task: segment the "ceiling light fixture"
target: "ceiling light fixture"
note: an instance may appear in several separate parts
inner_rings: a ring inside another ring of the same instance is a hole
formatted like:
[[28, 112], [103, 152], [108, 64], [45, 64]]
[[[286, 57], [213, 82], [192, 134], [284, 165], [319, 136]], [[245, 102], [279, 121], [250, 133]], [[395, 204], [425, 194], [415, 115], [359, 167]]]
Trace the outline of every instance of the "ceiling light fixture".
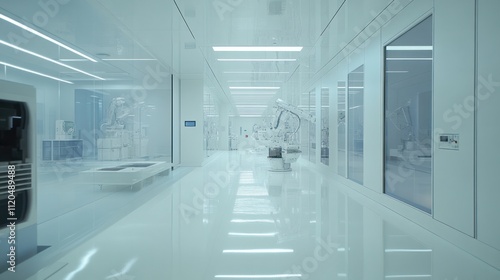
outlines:
[[289, 74], [289, 72], [235, 72], [230, 71], [226, 72], [222, 72], [225, 74]]
[[19, 27], [37, 36], [55, 44], [67, 50], [76, 54], [93, 62], [97, 62], [98, 61], [94, 59], [68, 46], [42, 33], [17, 21], [13, 19], [2, 14], [0, 14], [0, 19], [1, 19]]
[[261, 92], [247, 91], [244, 91], [240, 92], [231, 92], [232, 95], [273, 95], [277, 93], [275, 92]]
[[229, 232], [228, 235], [233, 236], [245, 236], [262, 237], [273, 237], [277, 235], [278, 234], [277, 232], [261, 233], [245, 233], [233, 232]]
[[279, 87], [257, 87], [251, 86], [243, 87], [231, 86], [233, 87], [229, 87], [229, 89], [240, 90], [277, 90], [281, 88]]
[[271, 274], [269, 275], [215, 275], [215, 278], [227, 278], [236, 279], [234, 278], [241, 279], [264, 279], [283, 278], [301, 278], [303, 274]]
[[400, 70], [387, 70], [386, 73], [407, 73], [410, 71]]
[[107, 59], [101, 59], [104, 61], [155, 61], [158, 59], [150, 58], [118, 58], [112, 59], [114, 58], [111, 58]]
[[236, 105], [236, 107], [241, 108], [266, 108], [269, 106], [265, 105]]
[[63, 58], [59, 59], [60, 61], [69, 62], [79, 62], [88, 61], [87, 59], [73, 58]]
[[393, 61], [424, 61], [433, 60], [433, 58], [386, 58], [386, 60]]
[[231, 223], [275, 223], [275, 221], [270, 219], [235, 219], [231, 220]]
[[[226, 82], [231, 83], [252, 83], [256, 81], [252, 80], [229, 80]], [[269, 80], [265, 81], [259, 81], [259, 83], [282, 83], [283, 81], [272, 80]]]
[[388, 46], [387, 45], [386, 50], [408, 51], [431, 51], [433, 50], [433, 46]]
[[296, 59], [217, 59], [218, 61], [225, 62], [293, 62], [298, 60]]
[[76, 68], [65, 64], [47, 57], [31, 51], [25, 49], [9, 43], [2, 40], [0, 40], [0, 44], [2, 44], [9, 47], [20, 51], [31, 55], [45, 60], [53, 63], [70, 69], [81, 73], [92, 77], [101, 80], [105, 80], [105, 79]]
[[280, 52], [299, 52], [304, 48], [300, 46], [215, 46], [214, 45], [213, 50], [217, 52], [223, 51], [228, 52], [261, 52], [266, 51], [273, 52], [271, 51]]
[[18, 66], [14, 65], [4, 62], [0, 61], [0, 64], [13, 68], [19, 70], [37, 75], [48, 78], [58, 81], [70, 84], [74, 84], [72, 82], [61, 79], [48, 75], [38, 72], [28, 69]]
[[223, 250], [223, 253], [292, 253], [295, 251], [292, 249], [235, 249], [231, 250], [227, 249], [229, 250]]

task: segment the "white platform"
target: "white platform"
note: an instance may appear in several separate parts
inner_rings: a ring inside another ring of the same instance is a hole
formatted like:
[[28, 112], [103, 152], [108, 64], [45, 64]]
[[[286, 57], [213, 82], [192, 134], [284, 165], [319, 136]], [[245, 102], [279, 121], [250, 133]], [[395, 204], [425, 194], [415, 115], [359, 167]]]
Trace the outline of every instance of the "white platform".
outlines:
[[104, 185], [127, 185], [132, 186], [156, 175], [162, 173], [169, 173], [172, 164], [165, 162], [124, 162], [111, 167], [99, 168], [83, 171], [82, 174], [84, 182], [90, 184], [96, 184], [102, 187]]

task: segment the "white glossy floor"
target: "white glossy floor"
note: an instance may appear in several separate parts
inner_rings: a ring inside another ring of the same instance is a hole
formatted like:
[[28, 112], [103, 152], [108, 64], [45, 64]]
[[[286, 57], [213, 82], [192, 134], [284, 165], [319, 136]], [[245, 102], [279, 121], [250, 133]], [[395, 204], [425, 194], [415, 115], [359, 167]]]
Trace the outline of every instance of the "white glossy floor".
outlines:
[[[500, 279], [500, 272], [400, 216], [332, 180], [302, 160], [293, 165], [293, 172], [276, 173], [268, 172], [266, 154], [233, 151], [216, 154], [204, 167], [195, 169], [133, 212], [66, 254], [60, 256], [44, 269], [27, 279], [92, 280], [96, 279], [129, 280], [184, 279], [188, 280], [225, 279], [425, 279], [455, 280], [468, 279]], [[19, 274], [0, 275], [0, 279], [21, 279]], [[29, 270], [26, 263], [18, 265], [18, 271]]]

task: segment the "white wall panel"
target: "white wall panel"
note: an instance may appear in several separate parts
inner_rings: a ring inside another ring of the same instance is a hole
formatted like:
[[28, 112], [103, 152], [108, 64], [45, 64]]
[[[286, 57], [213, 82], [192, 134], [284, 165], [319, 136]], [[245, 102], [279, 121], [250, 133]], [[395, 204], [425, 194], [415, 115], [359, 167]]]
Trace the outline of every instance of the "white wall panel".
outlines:
[[[204, 157], [203, 146], [203, 80], [199, 79], [188, 80], [184, 78], [181, 82], [181, 99], [180, 97], [181, 105], [181, 166], [201, 166]], [[184, 121], [196, 121], [196, 127], [184, 127]]]
[[383, 97], [382, 80], [383, 78], [382, 73], [383, 69], [381, 56], [382, 48], [380, 41], [380, 32], [378, 32], [370, 38], [365, 48], [365, 85], [364, 104], [365, 104], [364, 121], [364, 185], [369, 188], [379, 193], [383, 193], [383, 152], [383, 121], [383, 111], [382, 107]]
[[500, 224], [497, 217], [500, 212], [500, 191], [498, 174], [500, 169], [500, 151], [496, 140], [500, 138], [500, 130], [498, 125], [500, 102], [500, 59], [498, 55], [500, 48], [500, 38], [497, 33], [500, 22], [498, 15], [500, 8], [500, 0], [479, 0], [477, 16], [478, 29], [478, 65], [477, 96], [478, 103], [477, 120], [477, 236], [479, 240], [500, 250]]
[[[475, 9], [473, 1], [435, 0], [434, 29], [434, 118], [433, 122], [434, 132], [434, 193], [433, 214], [436, 219], [448, 225], [469, 235], [474, 236], [474, 116], [472, 111], [466, 112], [470, 100], [474, 101], [474, 58], [475, 24], [474, 13]], [[438, 136], [440, 132], [459, 134], [460, 139], [459, 150], [447, 150], [438, 148]]]

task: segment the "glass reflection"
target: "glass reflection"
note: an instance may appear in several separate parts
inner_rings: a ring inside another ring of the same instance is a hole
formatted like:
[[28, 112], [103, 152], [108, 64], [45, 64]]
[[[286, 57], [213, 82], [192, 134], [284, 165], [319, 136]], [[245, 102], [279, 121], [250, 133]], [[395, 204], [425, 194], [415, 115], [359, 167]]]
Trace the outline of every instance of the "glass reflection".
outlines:
[[321, 148], [321, 162], [328, 166], [329, 164], [329, 111], [330, 107], [329, 102], [329, 88], [322, 88], [321, 91]]
[[430, 16], [388, 45], [385, 50], [386, 61], [385, 66], [385, 193], [427, 212], [431, 213], [432, 194], [431, 173], [432, 112], [432, 19]]
[[338, 174], [346, 178], [346, 105], [347, 107], [346, 100], [346, 81], [339, 81], [337, 87], [338, 97], [337, 95], [338, 103], [338, 110], [337, 123], [338, 137], [337, 141], [338, 153]]
[[363, 185], [363, 150], [364, 142], [363, 135], [364, 100], [363, 102], [364, 94], [364, 67], [363, 65], [352, 71], [348, 76], [348, 156], [348, 178]]

